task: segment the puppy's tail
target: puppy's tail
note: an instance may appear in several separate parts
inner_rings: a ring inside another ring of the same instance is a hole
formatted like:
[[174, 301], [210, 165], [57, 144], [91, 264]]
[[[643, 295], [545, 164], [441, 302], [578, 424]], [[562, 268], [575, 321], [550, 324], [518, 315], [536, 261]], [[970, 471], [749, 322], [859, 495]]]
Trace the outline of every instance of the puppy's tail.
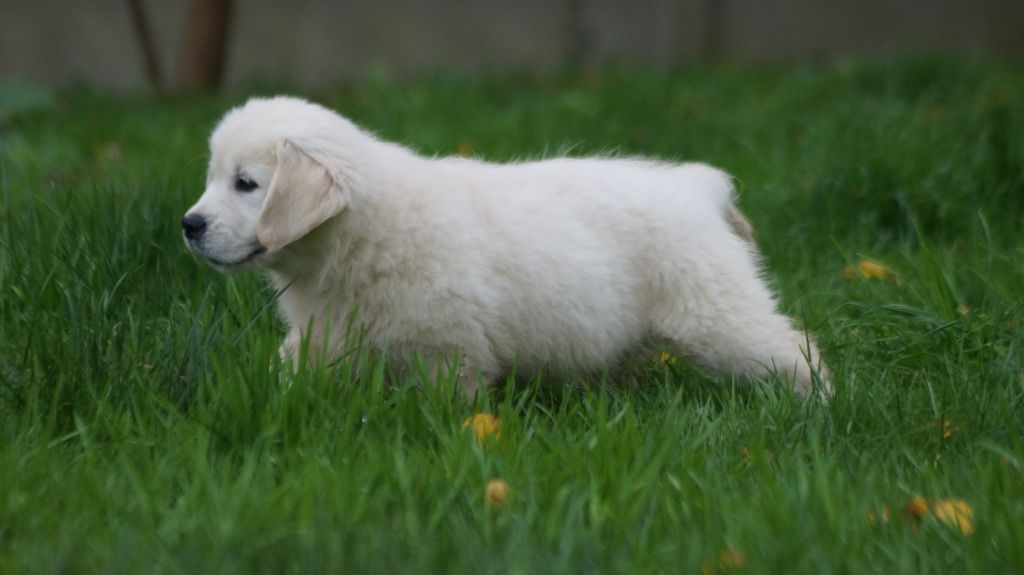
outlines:
[[727, 206], [725, 214], [727, 221], [737, 235], [751, 245], [756, 245], [753, 226], [743, 213], [739, 209], [735, 204], [731, 203]]
[[698, 169], [702, 170], [702, 176], [710, 180], [709, 184], [706, 189], [710, 190], [715, 203], [736, 235], [751, 245], [755, 247], [754, 227], [736, 205], [737, 193], [733, 178], [725, 172], [713, 167], [700, 164]]

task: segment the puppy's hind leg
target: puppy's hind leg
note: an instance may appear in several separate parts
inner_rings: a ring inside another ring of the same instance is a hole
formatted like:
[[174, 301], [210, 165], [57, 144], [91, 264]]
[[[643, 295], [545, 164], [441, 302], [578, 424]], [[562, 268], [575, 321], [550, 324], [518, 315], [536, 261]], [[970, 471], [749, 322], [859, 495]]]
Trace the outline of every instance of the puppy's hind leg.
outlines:
[[473, 356], [468, 355], [464, 347], [454, 346], [444, 351], [435, 351], [422, 354], [418, 357], [420, 375], [423, 384], [430, 385], [435, 385], [442, 381], [451, 380], [467, 400], [473, 401], [483, 388], [489, 387], [494, 379], [494, 375], [488, 370]]
[[709, 243], [700, 262], [683, 262], [683, 266], [664, 269], [651, 319], [656, 335], [672, 341], [683, 355], [719, 372], [749, 377], [763, 377], [773, 373], [783, 374], [791, 383], [796, 394], [807, 395], [814, 391], [814, 374], [816, 368], [825, 395], [832, 393], [827, 370], [821, 362], [818, 349], [809, 336], [795, 329], [791, 320], [778, 312], [775, 300], [758, 270], [757, 257], [747, 244], [735, 235], [730, 234], [713, 245]]

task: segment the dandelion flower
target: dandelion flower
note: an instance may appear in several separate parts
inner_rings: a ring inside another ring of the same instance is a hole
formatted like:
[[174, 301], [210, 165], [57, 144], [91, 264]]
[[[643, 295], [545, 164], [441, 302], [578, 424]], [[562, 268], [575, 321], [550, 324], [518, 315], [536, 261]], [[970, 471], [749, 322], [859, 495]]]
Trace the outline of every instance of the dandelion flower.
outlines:
[[499, 508], [505, 504], [511, 493], [509, 486], [504, 480], [495, 478], [489, 481], [486, 486], [485, 491], [485, 501], [488, 506], [492, 508]]
[[858, 265], [858, 271], [863, 278], [868, 279], [874, 279], [883, 280], [887, 278], [891, 273], [888, 269], [879, 263], [868, 260], [862, 260]]
[[869, 260], [862, 260], [857, 264], [856, 271], [850, 266], [845, 266], [842, 275], [846, 280], [851, 281], [858, 274], [865, 279], [883, 280], [888, 279], [896, 279], [895, 274], [883, 265], [877, 262]]
[[973, 515], [973, 510], [969, 504], [962, 499], [940, 499], [933, 502], [932, 511], [936, 518], [946, 525], [958, 527], [963, 534], [968, 536], [974, 534]]
[[867, 519], [870, 525], [874, 526], [880, 523], [885, 524], [889, 523], [891, 516], [890, 508], [886, 505], [883, 505], [879, 514], [873, 509], [869, 508], [866, 512]]
[[948, 439], [952, 436], [954, 431], [956, 431], [957, 427], [951, 419], [944, 419], [942, 424], [943, 434], [943, 439]]
[[746, 561], [746, 557], [743, 551], [733, 548], [726, 548], [718, 555], [717, 562], [705, 561], [702, 567], [702, 571], [703, 575], [710, 575], [718, 573], [726, 573], [742, 569], [745, 565]]
[[926, 498], [919, 496], [913, 496], [906, 502], [904, 509], [907, 513], [914, 517], [919, 519], [928, 513], [929, 509], [929, 503]]
[[940, 522], [946, 525], [958, 528], [965, 535], [972, 535], [974, 531], [974, 516], [972, 507], [963, 499], [937, 499], [931, 502], [921, 496], [915, 496], [910, 498], [905, 506], [905, 511], [916, 519], [920, 520], [930, 513]]
[[673, 355], [666, 351], [664, 351], [659, 354], [658, 358], [658, 362], [665, 365], [675, 365], [677, 362], [677, 358]]
[[466, 418], [462, 425], [463, 432], [472, 426], [474, 437], [479, 444], [483, 444], [487, 439], [493, 436], [495, 439], [500, 438], [501, 422], [499, 418], [489, 413], [478, 413]]

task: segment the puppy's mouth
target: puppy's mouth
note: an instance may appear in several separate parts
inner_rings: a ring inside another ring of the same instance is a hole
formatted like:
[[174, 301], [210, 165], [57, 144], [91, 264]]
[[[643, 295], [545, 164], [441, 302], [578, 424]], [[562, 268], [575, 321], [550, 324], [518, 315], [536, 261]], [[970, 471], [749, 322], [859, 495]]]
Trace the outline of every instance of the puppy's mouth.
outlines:
[[208, 262], [218, 267], [227, 269], [240, 267], [245, 264], [250, 263], [260, 255], [267, 251], [264, 246], [259, 246], [244, 257], [233, 261], [227, 261], [216, 258], [206, 254], [202, 254]]

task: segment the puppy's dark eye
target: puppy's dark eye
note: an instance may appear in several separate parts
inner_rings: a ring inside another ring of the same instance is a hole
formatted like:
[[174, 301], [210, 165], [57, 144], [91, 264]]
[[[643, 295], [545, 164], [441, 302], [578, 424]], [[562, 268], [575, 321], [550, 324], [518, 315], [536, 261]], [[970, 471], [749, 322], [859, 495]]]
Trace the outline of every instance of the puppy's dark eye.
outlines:
[[242, 176], [238, 176], [235, 180], [234, 185], [236, 191], [241, 192], [248, 192], [252, 191], [258, 187], [256, 182], [246, 177]]

